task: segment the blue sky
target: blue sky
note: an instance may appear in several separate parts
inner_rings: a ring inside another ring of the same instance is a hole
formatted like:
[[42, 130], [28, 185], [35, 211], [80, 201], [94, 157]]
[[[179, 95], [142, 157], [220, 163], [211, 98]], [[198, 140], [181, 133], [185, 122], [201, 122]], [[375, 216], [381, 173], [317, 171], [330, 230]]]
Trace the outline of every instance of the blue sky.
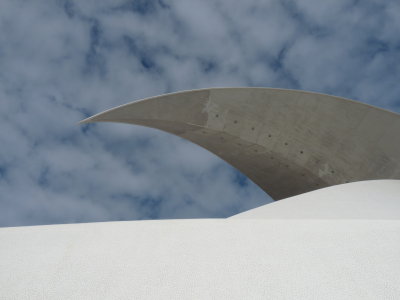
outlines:
[[270, 202], [269, 198], [256, 186], [214, 155], [177, 137], [148, 128], [118, 124], [77, 125], [78, 121], [109, 108], [138, 99], [176, 91], [210, 87], [250, 86], [300, 89], [338, 95], [400, 112], [400, 1], [315, 0], [225, 1], [221, 0], [127, 1], [36, 1], [2, 0], [0, 7], [0, 226], [10, 226], [139, 219], [210, 217], [224, 217]]

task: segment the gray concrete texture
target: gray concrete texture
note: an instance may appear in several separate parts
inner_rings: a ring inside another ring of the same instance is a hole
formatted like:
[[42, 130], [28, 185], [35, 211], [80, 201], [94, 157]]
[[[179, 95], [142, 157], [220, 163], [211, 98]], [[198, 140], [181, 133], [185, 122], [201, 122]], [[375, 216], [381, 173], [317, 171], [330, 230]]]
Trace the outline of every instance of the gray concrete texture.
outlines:
[[99, 122], [119, 122], [146, 126], [159, 129], [179, 136], [205, 148], [235, 167], [269, 194], [273, 199], [278, 200], [325, 187], [355, 181], [379, 179], [400, 179], [400, 115], [392, 112], [354, 101], [333, 96], [302, 91], [262, 88], [213, 88], [173, 93], [133, 102], [101, 113], [82, 121], [82, 123]]

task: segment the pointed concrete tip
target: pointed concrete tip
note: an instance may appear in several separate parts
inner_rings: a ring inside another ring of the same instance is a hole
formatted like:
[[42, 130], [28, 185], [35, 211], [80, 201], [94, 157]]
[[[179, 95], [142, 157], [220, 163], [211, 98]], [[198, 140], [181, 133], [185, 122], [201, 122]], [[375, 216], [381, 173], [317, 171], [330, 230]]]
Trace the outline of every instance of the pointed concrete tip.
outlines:
[[87, 118], [78, 122], [79, 125], [87, 124], [89, 123], [100, 122], [104, 120], [100, 117], [105, 113], [103, 112]]
[[92, 117], [88, 117], [90, 118], [87, 118], [78, 122], [78, 125], [81, 125], [91, 123], [95, 121], [91, 120], [94, 118]]
[[79, 125], [97, 122], [120, 122], [120, 113], [123, 112], [126, 107], [130, 106], [139, 101], [135, 101], [130, 103], [115, 107], [96, 114], [78, 122]]

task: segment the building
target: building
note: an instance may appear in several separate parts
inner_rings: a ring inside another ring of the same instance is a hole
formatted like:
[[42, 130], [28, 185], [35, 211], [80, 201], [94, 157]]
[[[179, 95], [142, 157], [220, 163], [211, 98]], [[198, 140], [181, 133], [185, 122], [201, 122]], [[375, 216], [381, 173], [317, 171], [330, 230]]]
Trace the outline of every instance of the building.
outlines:
[[6, 299], [80, 298], [197, 299], [223, 298], [234, 299], [400, 299], [400, 118], [398, 114], [346, 99], [309, 92], [261, 88], [218, 88], [175, 93], [134, 102], [107, 111], [86, 119], [83, 123], [103, 121], [129, 123], [156, 128], [185, 138], [213, 152], [246, 175], [276, 200], [282, 200], [224, 219], [170, 220], [116, 222], [7, 228], [0, 229], [0, 291]]

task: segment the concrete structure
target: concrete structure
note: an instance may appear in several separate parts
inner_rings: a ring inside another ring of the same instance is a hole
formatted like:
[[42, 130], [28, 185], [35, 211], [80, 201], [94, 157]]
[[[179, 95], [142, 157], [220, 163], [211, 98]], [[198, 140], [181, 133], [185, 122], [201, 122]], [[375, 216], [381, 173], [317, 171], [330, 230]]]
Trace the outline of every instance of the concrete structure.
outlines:
[[[211, 89], [167, 95], [129, 104], [95, 116], [84, 121], [118, 121], [155, 127], [184, 137], [210, 150], [237, 167], [277, 199], [290, 195], [295, 196], [224, 219], [140, 221], [0, 228], [0, 299], [327, 299], [400, 299], [400, 185], [399, 174], [399, 115], [340, 98], [312, 93], [267, 89]], [[341, 182], [382, 178], [386, 180], [363, 181], [334, 185]]]
[[136, 124], [156, 128], [174, 134], [191, 141], [211, 151], [238, 169], [276, 200], [285, 198], [324, 187], [354, 181], [378, 179], [400, 179], [400, 119], [398, 114], [361, 103], [337, 97], [301, 91], [261, 88], [216, 88], [170, 94], [134, 102], [107, 111], [86, 119], [83, 123], [104, 121]]
[[[400, 299], [400, 181], [379, 180], [361, 183], [352, 183], [335, 186], [293, 197], [291, 203], [297, 207], [280, 207], [286, 200], [279, 201], [253, 211], [228, 219], [136, 221], [4, 228], [0, 230], [0, 299], [297, 299]], [[333, 217], [325, 205], [342, 215]], [[336, 204], [331, 204], [332, 194], [340, 196]], [[360, 209], [363, 216], [359, 218], [357, 213]], [[347, 207], [339, 202], [348, 202]], [[316, 209], [309, 205], [318, 205]]]

